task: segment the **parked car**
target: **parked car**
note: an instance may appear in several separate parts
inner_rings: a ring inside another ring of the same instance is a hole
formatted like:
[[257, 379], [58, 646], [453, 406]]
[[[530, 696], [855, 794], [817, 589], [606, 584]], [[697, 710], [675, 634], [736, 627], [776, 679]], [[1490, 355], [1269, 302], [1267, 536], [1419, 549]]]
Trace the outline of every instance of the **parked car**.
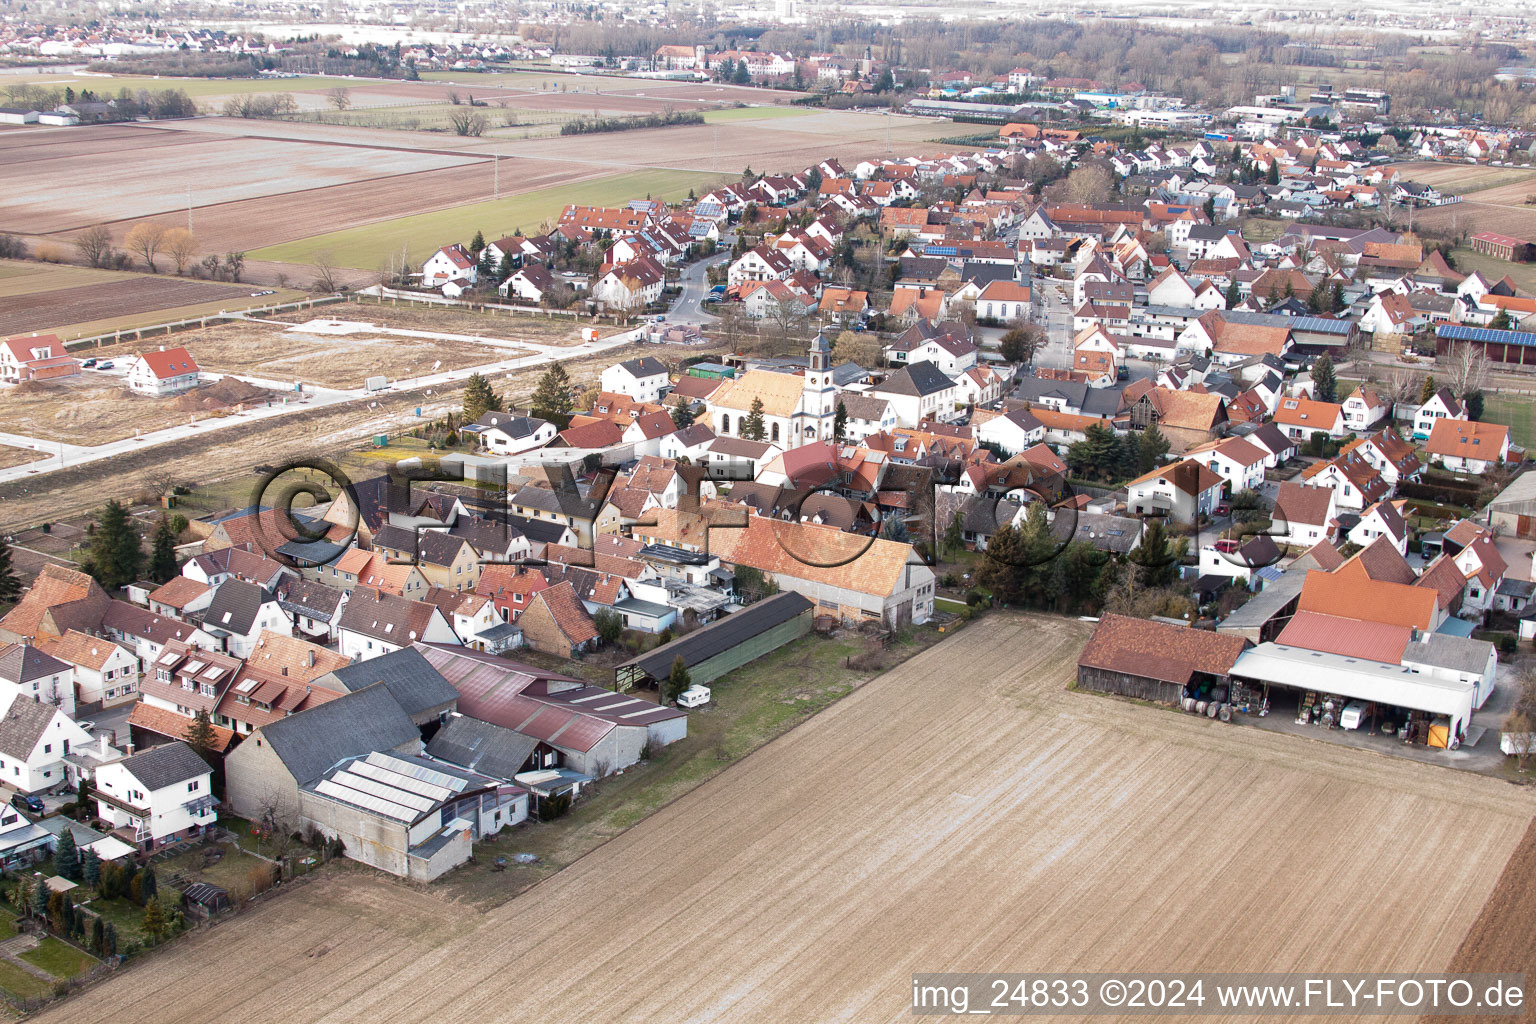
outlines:
[[88, 733], [90, 733], [94, 731], [96, 727], [96, 722], [88, 720], [76, 721], [76, 724], [83, 730]]
[[97, 364], [96, 369], [103, 371], [113, 369], [115, 364], [112, 360], [104, 360]]
[[47, 812], [41, 799], [30, 794], [17, 793], [13, 795], [10, 802], [16, 808], [40, 815]]
[[82, 368], [91, 368], [96, 366], [98, 361], [96, 358], [92, 357], [87, 359], [82, 362]]
[[1220, 502], [1215, 509], [1215, 515], [1220, 517], [1229, 515], [1231, 510], [1229, 502]]

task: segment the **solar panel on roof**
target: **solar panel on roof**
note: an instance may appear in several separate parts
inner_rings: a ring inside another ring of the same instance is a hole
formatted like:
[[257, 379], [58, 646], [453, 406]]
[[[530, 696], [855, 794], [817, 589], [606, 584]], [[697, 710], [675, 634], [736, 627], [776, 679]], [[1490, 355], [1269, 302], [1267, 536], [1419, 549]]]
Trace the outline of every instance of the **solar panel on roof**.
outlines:
[[1459, 325], [1441, 325], [1436, 328], [1437, 336], [1455, 340], [1526, 346], [1536, 344], [1536, 333], [1523, 331], [1514, 331]]
[[364, 761], [358, 761], [349, 766], [348, 771], [386, 785], [419, 795], [424, 798], [441, 801], [447, 799], [455, 793], [455, 789], [422, 780]]
[[415, 819], [416, 814], [406, 807], [339, 784], [327, 778], [315, 786], [315, 792], [355, 805], [401, 822], [409, 822]]
[[392, 756], [381, 752], [374, 752], [366, 759], [368, 763], [408, 776], [423, 782], [456, 792], [461, 791], [465, 785], [464, 780], [450, 774], [430, 768], [417, 762]]
[[422, 813], [429, 811], [439, 802], [430, 797], [414, 793], [389, 784], [354, 773], [349, 769], [338, 773], [332, 780], [339, 784]]

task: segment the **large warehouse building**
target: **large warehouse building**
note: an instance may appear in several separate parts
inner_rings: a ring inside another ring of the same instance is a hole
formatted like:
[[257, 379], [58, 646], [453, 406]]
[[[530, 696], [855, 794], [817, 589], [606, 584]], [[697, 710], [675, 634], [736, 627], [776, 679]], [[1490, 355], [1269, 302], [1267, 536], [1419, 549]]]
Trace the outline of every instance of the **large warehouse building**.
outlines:
[[792, 592], [781, 592], [623, 663], [616, 670], [616, 685], [622, 690], [640, 686], [654, 687], [669, 676], [675, 659], [682, 656], [693, 684], [706, 684], [734, 669], [746, 664], [809, 632], [815, 605], [802, 595]]

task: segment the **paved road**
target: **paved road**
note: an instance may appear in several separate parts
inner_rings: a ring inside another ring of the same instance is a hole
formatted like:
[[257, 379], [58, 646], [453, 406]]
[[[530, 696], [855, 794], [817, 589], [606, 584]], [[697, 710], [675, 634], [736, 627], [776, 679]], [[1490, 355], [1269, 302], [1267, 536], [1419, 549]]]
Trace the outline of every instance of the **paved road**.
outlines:
[[[301, 396], [290, 391], [292, 383], [236, 375], [238, 379], [289, 392], [267, 405], [247, 406], [243, 412], [162, 429], [96, 446], [71, 445], [45, 438], [0, 433], [0, 444], [52, 453], [49, 458], [0, 470], [0, 482], [38, 476], [65, 467], [94, 462], [155, 445], [208, 434], [254, 420], [283, 416], [304, 409], [369, 401], [373, 394], [363, 390], [316, 389], [307, 384]], [[494, 349], [533, 350], [533, 355], [522, 355], [480, 365], [391, 382], [391, 390], [411, 390], [463, 381], [473, 373], [501, 373], [594, 354], [625, 345], [639, 337], [640, 329], [573, 346], [552, 346], [510, 339], [485, 338], [476, 336], [370, 327], [367, 333], [476, 342]], [[215, 379], [223, 375], [204, 373], [204, 378]], [[122, 372], [115, 368], [104, 373], [111, 374]]]
[[724, 251], [704, 260], [697, 261], [685, 267], [680, 278], [681, 292], [667, 314], [668, 322], [689, 325], [707, 325], [715, 322], [718, 318], [706, 312], [701, 300], [709, 293], [710, 286], [706, 272], [710, 268], [730, 262], [730, 252], [728, 246]]

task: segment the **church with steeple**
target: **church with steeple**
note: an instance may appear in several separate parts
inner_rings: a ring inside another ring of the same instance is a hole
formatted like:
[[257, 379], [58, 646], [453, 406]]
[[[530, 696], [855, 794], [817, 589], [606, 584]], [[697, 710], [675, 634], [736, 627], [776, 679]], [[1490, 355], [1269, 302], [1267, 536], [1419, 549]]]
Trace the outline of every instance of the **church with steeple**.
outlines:
[[740, 437], [752, 429], [753, 404], [760, 401], [763, 424], [762, 440], [787, 448], [833, 437], [838, 394], [833, 382], [830, 341], [820, 333], [810, 342], [808, 364], [803, 376], [766, 370], [751, 370], [732, 380], [728, 380], [707, 400], [708, 421], [718, 435]]

